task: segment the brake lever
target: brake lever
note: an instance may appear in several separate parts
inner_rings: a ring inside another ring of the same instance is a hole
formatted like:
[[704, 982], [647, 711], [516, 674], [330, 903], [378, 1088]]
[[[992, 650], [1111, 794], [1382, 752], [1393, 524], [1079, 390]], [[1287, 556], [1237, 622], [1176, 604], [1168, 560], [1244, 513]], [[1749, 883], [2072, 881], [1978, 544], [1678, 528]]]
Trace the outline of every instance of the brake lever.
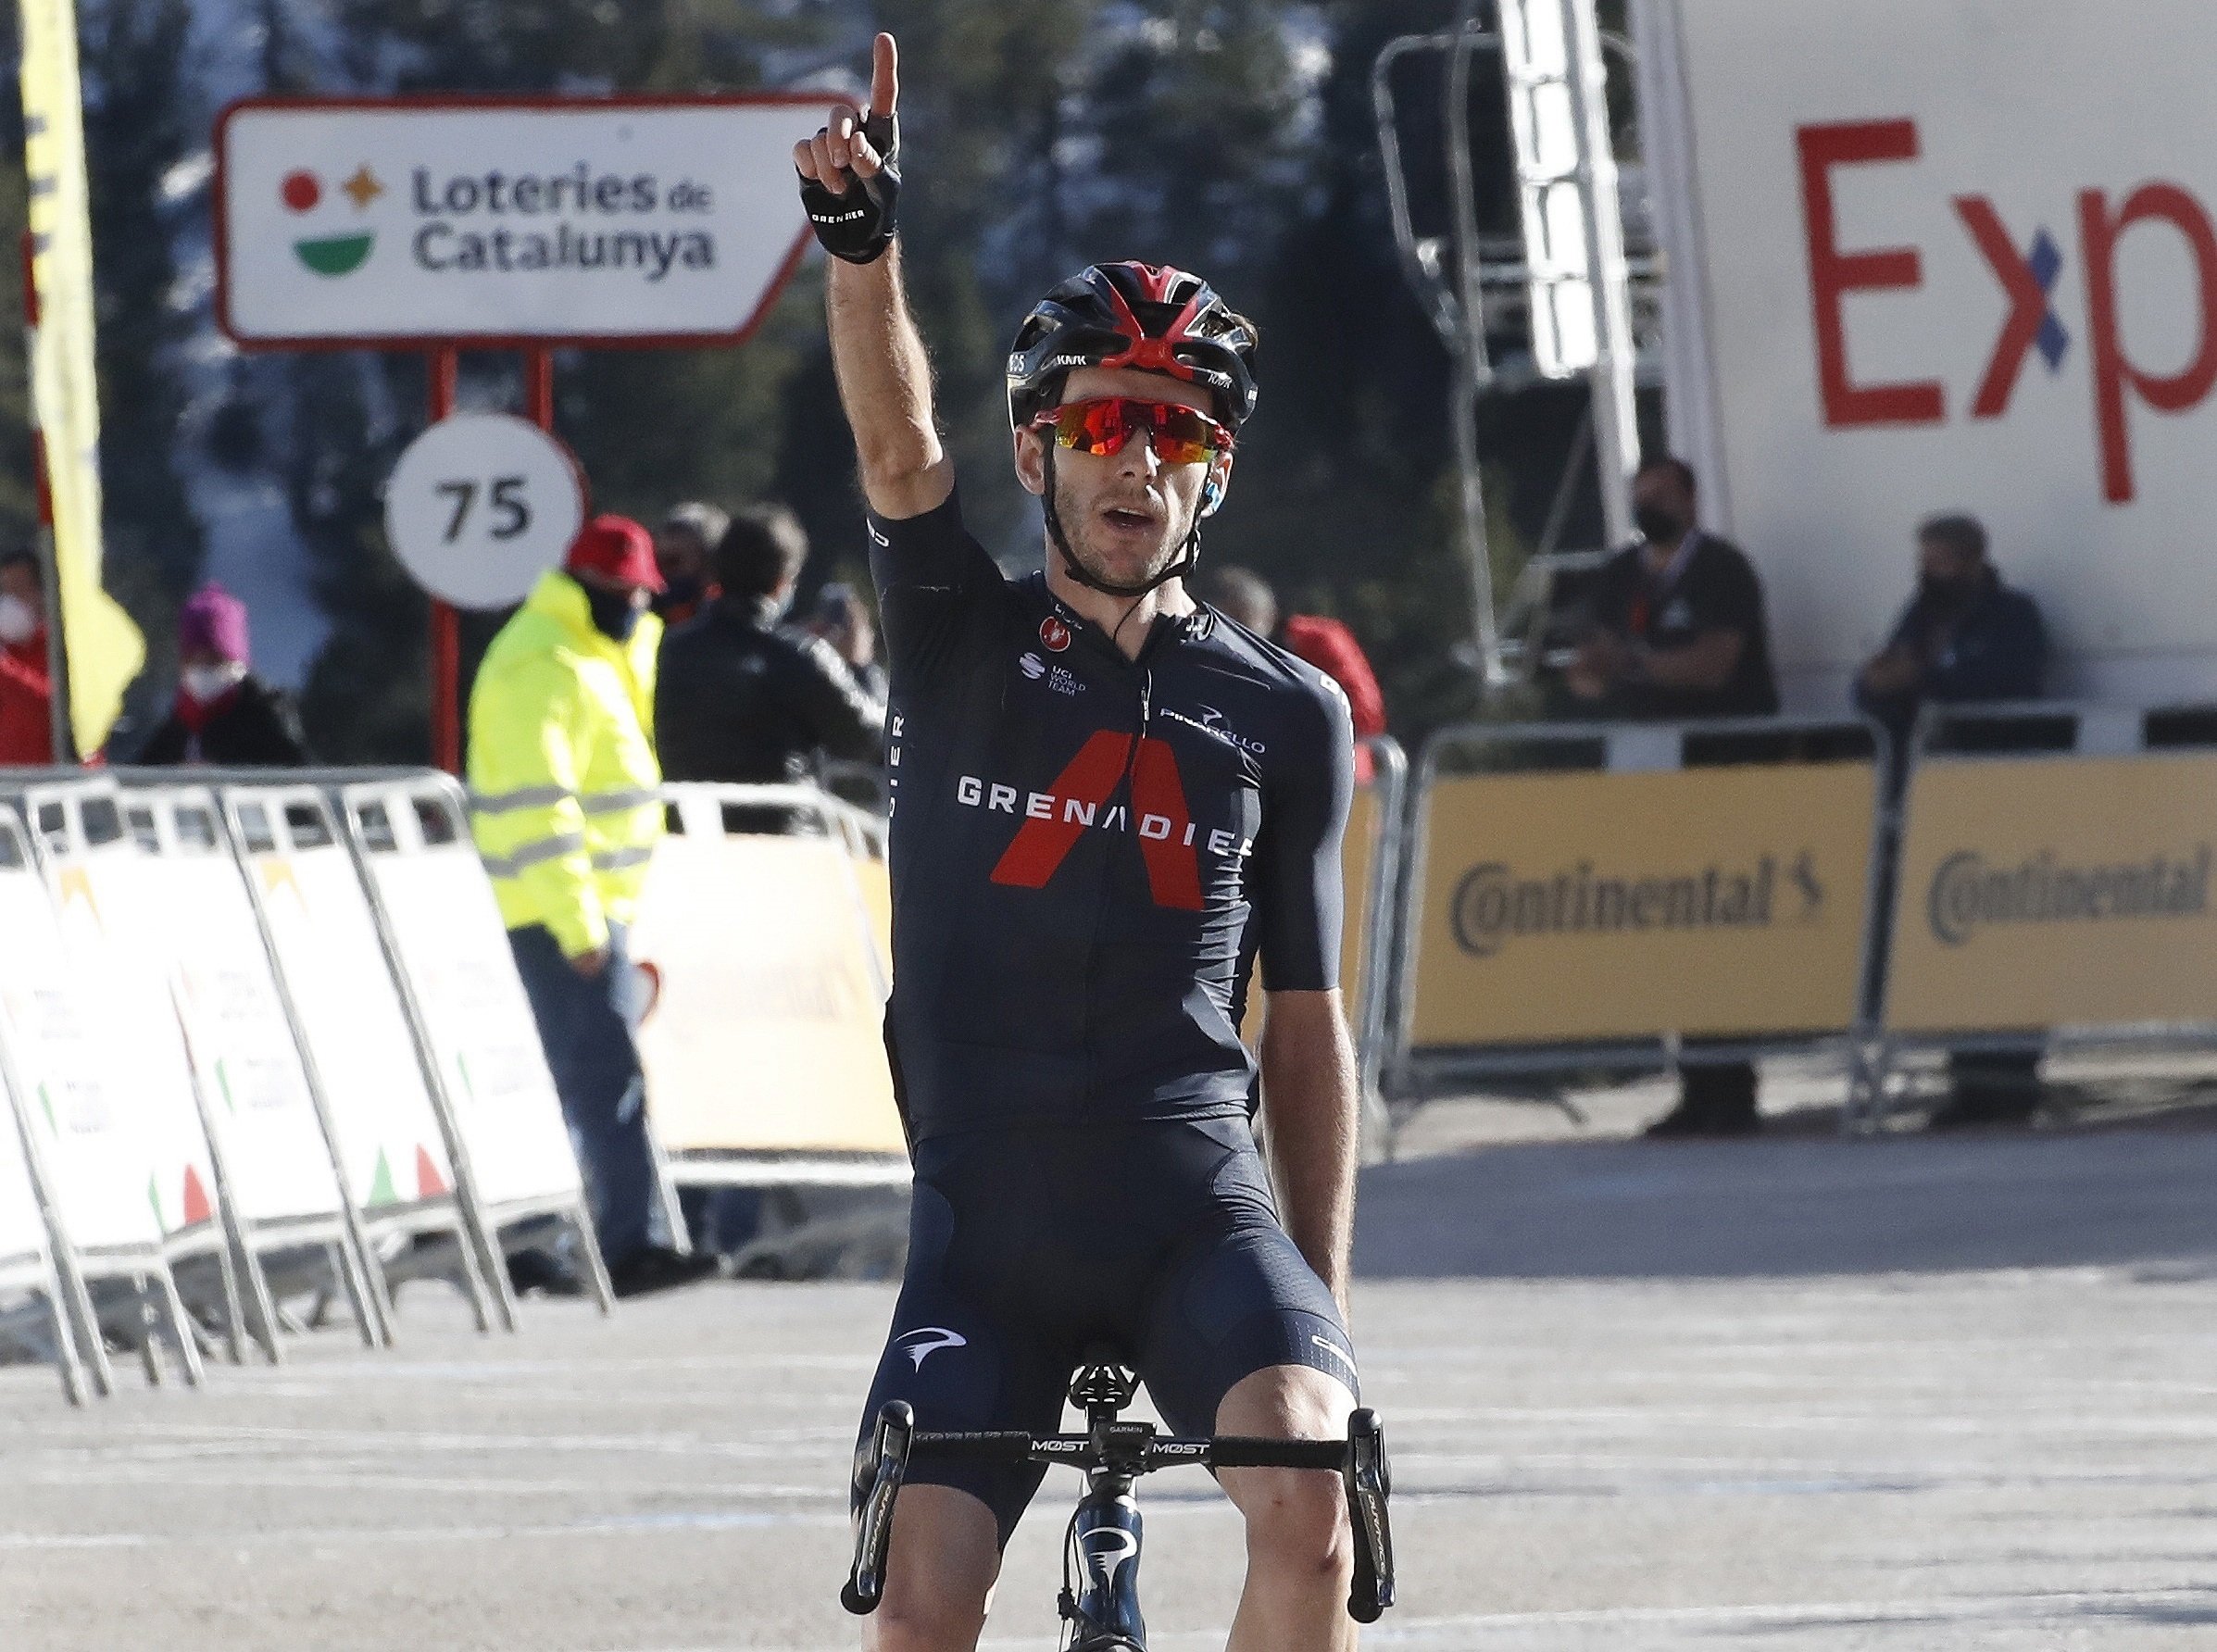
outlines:
[[883, 1408], [874, 1425], [868, 1472], [871, 1482], [858, 1522], [854, 1558], [849, 1577], [841, 1593], [842, 1606], [852, 1614], [866, 1615], [874, 1611], [883, 1599], [893, 1513], [905, 1477], [914, 1433], [913, 1410], [906, 1402], [893, 1401]]
[[1391, 1489], [1391, 1471], [1381, 1422], [1373, 1410], [1360, 1408], [1350, 1417], [1348, 1459], [1344, 1477], [1349, 1517], [1355, 1538], [1356, 1568], [1348, 1602], [1349, 1616], [1361, 1624], [1373, 1622], [1395, 1603], [1396, 1587], [1392, 1540], [1387, 1506]]

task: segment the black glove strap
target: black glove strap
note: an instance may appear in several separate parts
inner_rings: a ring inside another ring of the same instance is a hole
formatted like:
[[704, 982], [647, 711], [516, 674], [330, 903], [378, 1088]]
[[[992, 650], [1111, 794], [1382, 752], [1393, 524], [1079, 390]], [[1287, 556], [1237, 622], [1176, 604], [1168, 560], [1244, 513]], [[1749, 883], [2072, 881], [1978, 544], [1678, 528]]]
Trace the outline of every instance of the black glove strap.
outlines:
[[860, 130], [882, 158], [882, 169], [874, 177], [860, 178], [850, 169], [842, 170], [845, 192], [839, 194], [803, 175], [800, 180], [801, 199], [820, 242], [830, 254], [853, 264], [867, 264], [883, 256], [897, 231], [897, 206], [900, 185], [897, 116], [867, 115]]

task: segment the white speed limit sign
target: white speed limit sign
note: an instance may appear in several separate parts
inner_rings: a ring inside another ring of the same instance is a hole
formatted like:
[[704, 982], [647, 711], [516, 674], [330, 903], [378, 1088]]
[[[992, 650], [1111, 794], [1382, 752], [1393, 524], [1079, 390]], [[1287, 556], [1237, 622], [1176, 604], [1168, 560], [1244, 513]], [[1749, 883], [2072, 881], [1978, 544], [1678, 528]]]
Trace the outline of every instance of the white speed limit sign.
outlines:
[[583, 522], [586, 504], [582, 478], [574, 457], [561, 442], [524, 419], [505, 413], [456, 414], [428, 428], [404, 451], [386, 486], [385, 521], [389, 544], [408, 573], [432, 595], [460, 608], [489, 609], [520, 603], [543, 573], [558, 566]]

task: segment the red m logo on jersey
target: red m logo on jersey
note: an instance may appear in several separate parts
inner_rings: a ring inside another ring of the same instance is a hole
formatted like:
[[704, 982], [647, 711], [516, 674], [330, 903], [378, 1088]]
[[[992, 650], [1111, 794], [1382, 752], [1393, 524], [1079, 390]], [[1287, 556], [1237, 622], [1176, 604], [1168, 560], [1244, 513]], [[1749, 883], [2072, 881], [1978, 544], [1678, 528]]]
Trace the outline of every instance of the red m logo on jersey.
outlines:
[[[1133, 735], [1103, 731], [1092, 735], [1044, 795], [1045, 813], [1033, 809], [993, 870], [993, 882], [1031, 889], [1046, 887], [1087, 827], [1114, 828], [1120, 814], [1126, 829], [1136, 822], [1152, 895], [1157, 906], [1199, 911], [1203, 905], [1193, 827], [1175, 756], [1166, 742], [1140, 738], [1134, 762]], [[1130, 767], [1133, 778], [1131, 807], [1118, 806], [1102, 818], [1101, 809]]]

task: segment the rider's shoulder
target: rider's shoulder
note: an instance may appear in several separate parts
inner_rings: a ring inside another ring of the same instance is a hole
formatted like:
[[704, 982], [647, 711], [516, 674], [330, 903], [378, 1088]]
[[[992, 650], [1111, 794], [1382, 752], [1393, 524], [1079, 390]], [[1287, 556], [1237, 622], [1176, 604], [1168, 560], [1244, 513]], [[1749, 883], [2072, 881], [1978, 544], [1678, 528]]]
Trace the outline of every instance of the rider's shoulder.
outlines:
[[1345, 693], [1334, 679], [1284, 647], [1250, 629], [1209, 605], [1202, 604], [1198, 612], [1206, 618], [1208, 638], [1260, 686], [1294, 700], [1326, 707], [1345, 707]]

